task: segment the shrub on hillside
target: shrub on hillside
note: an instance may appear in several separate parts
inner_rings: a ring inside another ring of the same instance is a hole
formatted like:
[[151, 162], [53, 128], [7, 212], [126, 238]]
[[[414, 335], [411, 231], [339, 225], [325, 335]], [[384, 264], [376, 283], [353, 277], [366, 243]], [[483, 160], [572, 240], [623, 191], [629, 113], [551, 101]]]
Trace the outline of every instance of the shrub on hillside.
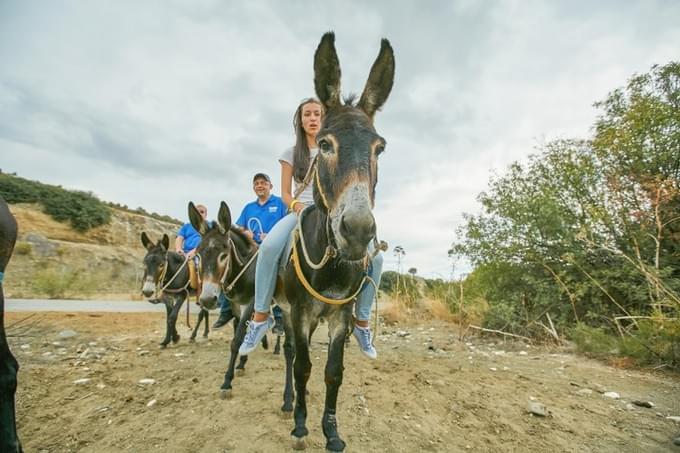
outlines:
[[9, 203], [40, 203], [46, 213], [56, 220], [63, 222], [68, 221], [75, 230], [86, 231], [92, 228], [108, 223], [111, 216], [110, 209], [90, 192], [70, 191], [57, 186], [49, 185], [6, 174], [0, 174], [0, 195]]
[[43, 294], [52, 299], [58, 299], [65, 298], [71, 294], [87, 294], [92, 292], [96, 284], [92, 277], [85, 271], [69, 269], [63, 269], [59, 270], [49, 267], [36, 274], [33, 282], [34, 290], [41, 294]]
[[32, 251], [32, 244], [27, 242], [17, 242], [14, 249], [14, 253], [18, 255], [30, 255]]

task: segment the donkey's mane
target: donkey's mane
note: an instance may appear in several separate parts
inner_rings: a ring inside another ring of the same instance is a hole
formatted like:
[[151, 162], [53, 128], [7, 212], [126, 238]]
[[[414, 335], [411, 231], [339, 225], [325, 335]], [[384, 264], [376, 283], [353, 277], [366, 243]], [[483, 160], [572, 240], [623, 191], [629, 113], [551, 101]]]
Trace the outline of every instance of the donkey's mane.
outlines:
[[230, 228], [230, 232], [239, 240], [234, 240], [234, 243], [236, 246], [240, 255], [244, 257], [250, 254], [254, 248], [258, 247], [254, 240], [249, 237], [236, 225], [232, 225]]
[[344, 105], [347, 106], [352, 106], [352, 107], [356, 106], [357, 98], [358, 100], [358, 95], [355, 93], [351, 93], [345, 97], [344, 100]]

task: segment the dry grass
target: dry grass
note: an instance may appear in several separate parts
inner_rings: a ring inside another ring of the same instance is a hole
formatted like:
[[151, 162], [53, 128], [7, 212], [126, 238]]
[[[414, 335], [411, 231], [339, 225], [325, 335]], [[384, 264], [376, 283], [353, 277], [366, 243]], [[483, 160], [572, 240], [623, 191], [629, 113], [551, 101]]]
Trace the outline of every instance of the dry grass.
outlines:
[[380, 312], [386, 325], [402, 324], [409, 321], [416, 321], [439, 320], [447, 322], [456, 322], [457, 316], [450, 312], [447, 306], [439, 300], [425, 299], [420, 300], [414, 305], [408, 302], [404, 299], [395, 299], [388, 296], [382, 296], [381, 301]]

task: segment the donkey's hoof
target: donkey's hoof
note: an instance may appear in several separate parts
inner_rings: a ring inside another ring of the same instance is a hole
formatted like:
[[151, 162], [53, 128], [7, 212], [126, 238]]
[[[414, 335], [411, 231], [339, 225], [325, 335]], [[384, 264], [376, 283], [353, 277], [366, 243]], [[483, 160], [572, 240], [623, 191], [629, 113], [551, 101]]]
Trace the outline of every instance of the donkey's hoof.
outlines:
[[208, 339], [206, 338], [208, 338], [208, 334], [204, 334], [203, 337], [204, 338]]
[[173, 336], [172, 340], [173, 344], [177, 344], [180, 340], [180, 335], [175, 335], [177, 336]]
[[327, 452], [339, 452], [344, 451], [346, 445], [344, 441], [338, 437], [334, 437], [327, 440], [326, 449]]
[[306, 436], [301, 437], [297, 437], [293, 435], [292, 438], [293, 443], [292, 444], [292, 448], [295, 450], [304, 450], [306, 447]]
[[291, 419], [293, 414], [293, 408], [292, 404], [288, 405], [284, 404], [281, 408], [281, 417], [284, 419]]
[[191, 343], [195, 343], [196, 340], [195, 337], [190, 337], [188, 341]]
[[245, 369], [243, 368], [239, 368], [235, 369], [235, 375], [238, 376], [244, 376], [245, 374]]
[[220, 392], [220, 399], [227, 400], [225, 399], [230, 399], [234, 396], [233, 395], [232, 389], [221, 389]]
[[166, 349], [167, 347], [167, 343], [160, 343], [159, 346], [160, 349]]

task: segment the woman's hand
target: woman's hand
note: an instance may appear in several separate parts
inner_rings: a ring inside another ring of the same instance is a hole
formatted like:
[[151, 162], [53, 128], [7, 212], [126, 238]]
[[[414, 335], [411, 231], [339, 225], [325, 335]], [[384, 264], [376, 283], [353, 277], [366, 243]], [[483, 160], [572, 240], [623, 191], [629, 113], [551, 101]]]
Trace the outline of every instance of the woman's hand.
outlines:
[[298, 202], [293, 206], [293, 208], [294, 212], [299, 215], [299, 214], [306, 206], [304, 203]]

